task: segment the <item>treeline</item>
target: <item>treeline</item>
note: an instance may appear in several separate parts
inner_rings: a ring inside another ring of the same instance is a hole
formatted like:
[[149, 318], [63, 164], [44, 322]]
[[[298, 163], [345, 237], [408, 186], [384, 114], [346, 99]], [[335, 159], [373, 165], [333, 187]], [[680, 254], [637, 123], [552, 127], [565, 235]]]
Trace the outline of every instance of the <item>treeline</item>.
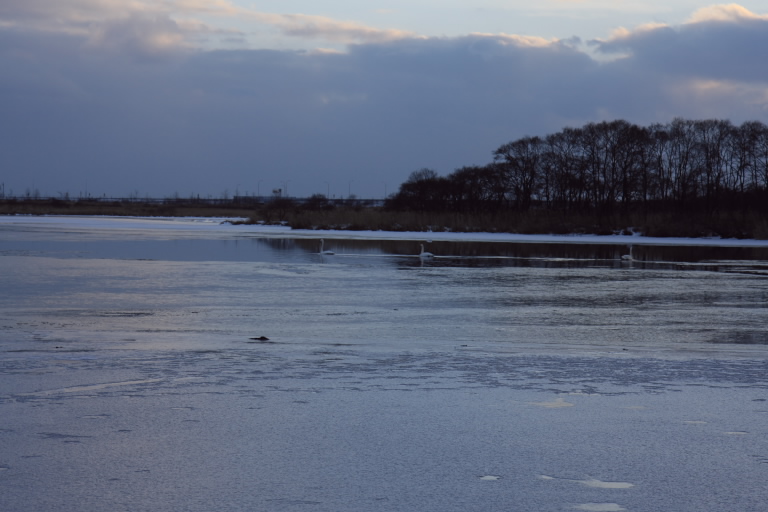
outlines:
[[669, 123], [643, 127], [621, 120], [588, 124], [580, 128], [568, 128], [545, 137], [525, 137], [501, 146], [493, 152], [493, 161], [487, 165], [462, 167], [444, 177], [429, 168], [415, 171], [387, 201], [386, 208], [396, 211], [483, 213], [543, 211], [582, 215], [619, 216], [678, 213], [703, 216], [727, 213], [768, 213], [768, 126], [754, 120], [736, 127], [726, 120], [686, 120], [678, 118]]

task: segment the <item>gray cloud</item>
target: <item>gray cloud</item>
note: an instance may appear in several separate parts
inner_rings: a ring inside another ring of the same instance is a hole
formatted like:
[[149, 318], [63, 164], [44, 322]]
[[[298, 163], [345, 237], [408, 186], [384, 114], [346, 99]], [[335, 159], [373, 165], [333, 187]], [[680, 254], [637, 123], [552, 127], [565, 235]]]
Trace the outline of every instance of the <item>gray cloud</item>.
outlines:
[[321, 16], [312, 16], [300, 14], [275, 14], [255, 12], [249, 12], [248, 16], [262, 23], [275, 26], [288, 36], [307, 38], [324, 39], [330, 41], [345, 43], [373, 43], [390, 41], [417, 36], [411, 32], [394, 29], [380, 29], [349, 21], [340, 21]]
[[[247, 42], [247, 37], [240, 31], [225, 27], [234, 20], [259, 26], [288, 37], [343, 44], [383, 42], [418, 36], [409, 31], [371, 27], [354, 21], [342, 21], [319, 15], [270, 13], [238, 6], [226, 0], [168, 0], [161, 2], [150, 0], [136, 0], [129, 2], [118, 0], [26, 0], [22, 2], [0, 2], [0, 24], [25, 30], [88, 36], [92, 44], [103, 44], [109, 47], [119, 43], [147, 55], [163, 51], [173, 46], [184, 46], [201, 43], [207, 35], [219, 35], [219, 42], [233, 39], [239, 46]], [[199, 21], [202, 16], [209, 22]]]
[[765, 83], [768, 79], [768, 25], [768, 16], [759, 16], [733, 4], [729, 6], [716, 6], [699, 12], [689, 22], [677, 27], [663, 25], [648, 27], [622, 33], [606, 41], [596, 41], [598, 50], [607, 54], [628, 52], [632, 68], [658, 73], [695, 78]]
[[[249, 50], [194, 51], [171, 36], [185, 29], [163, 15], [123, 18], [99, 32], [102, 44], [94, 44], [93, 34], [34, 32], [13, 27], [0, 30], [0, 180], [18, 193], [33, 185], [46, 194], [87, 190], [96, 194], [211, 194], [264, 191], [287, 184], [292, 194], [324, 193], [381, 197], [386, 186], [390, 193], [415, 169], [431, 166], [444, 174], [464, 165], [488, 163], [496, 146], [524, 135], [541, 135], [590, 121], [621, 118], [637, 123], [666, 122], [676, 116], [691, 118], [768, 119], [765, 66], [752, 69], [765, 53], [762, 18], [693, 21], [683, 26], [635, 30], [598, 44], [602, 52], [628, 52], [627, 58], [599, 63], [570, 43], [512, 36], [477, 35], [455, 38], [416, 38], [352, 45], [344, 53]], [[688, 57], [705, 49], [721, 57], [708, 60]]]
[[147, 16], [135, 14], [124, 18], [109, 20], [100, 24], [92, 30], [87, 44], [98, 48], [103, 51], [109, 51], [141, 57], [156, 57], [175, 52], [186, 47], [184, 32], [174, 20], [165, 15]]

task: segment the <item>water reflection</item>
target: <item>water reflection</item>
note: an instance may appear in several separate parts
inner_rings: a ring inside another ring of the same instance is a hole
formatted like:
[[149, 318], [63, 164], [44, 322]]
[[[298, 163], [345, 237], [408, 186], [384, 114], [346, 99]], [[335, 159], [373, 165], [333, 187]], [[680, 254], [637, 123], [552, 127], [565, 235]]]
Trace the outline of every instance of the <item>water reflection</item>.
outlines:
[[718, 333], [712, 336], [708, 341], [711, 343], [717, 343], [743, 345], [768, 345], [768, 333], [761, 331], [726, 331], [728, 332]]
[[[397, 257], [397, 263], [405, 267], [444, 266], [475, 267], [501, 267], [505, 266], [547, 268], [582, 268], [586, 267], [698, 269], [711, 271], [743, 270], [764, 271], [768, 277], [768, 248], [701, 246], [632, 245], [632, 260], [621, 258], [629, 253], [629, 244], [538, 243], [436, 241], [426, 244], [425, 249], [435, 255], [435, 259], [423, 260], [418, 258], [421, 242], [405, 240], [380, 240], [334, 239], [326, 241], [326, 246], [342, 257], [367, 256]], [[317, 240], [270, 240], [272, 247], [284, 250], [300, 248], [310, 253], [319, 252]]]
[[405, 267], [507, 267], [554, 268], [582, 268], [591, 267], [625, 269], [663, 269], [749, 272], [756, 276], [768, 277], [768, 249], [764, 248], [645, 245], [633, 245], [631, 260], [621, 258], [629, 252], [628, 245], [618, 244], [479, 242], [431, 242], [425, 248], [436, 256], [427, 260], [418, 259], [419, 243], [414, 241], [369, 240], [333, 240], [333, 246], [337, 256], [396, 256], [398, 265]]
[[360, 263], [363, 258], [375, 257], [404, 268], [433, 267], [492, 267], [581, 268], [593, 267], [623, 269], [685, 269], [748, 273], [757, 277], [768, 277], [768, 247], [683, 246], [632, 244], [632, 260], [623, 259], [629, 252], [629, 244], [540, 243], [456, 241], [437, 241], [425, 243], [425, 249], [436, 256], [428, 260], [418, 258], [421, 241], [325, 238], [325, 250], [334, 251], [335, 255], [320, 255], [320, 238], [266, 238], [254, 236], [232, 235], [226, 237], [140, 238], [136, 232], [122, 239], [114, 234], [102, 240], [94, 237], [59, 237], [26, 239], [13, 237], [0, 241], [0, 255], [46, 256], [60, 258], [76, 258], [180, 261], [281, 262]]
[[[333, 247], [345, 251], [340, 255], [323, 257], [311, 240], [241, 240], [237, 243], [211, 243], [211, 254], [263, 254], [272, 259], [260, 261], [166, 261], [0, 256], [0, 288], [15, 291], [0, 297], [0, 338], [38, 340], [42, 345], [80, 347], [80, 339], [98, 339], [103, 343], [181, 346], [203, 348], [247, 340], [263, 334], [280, 343], [372, 343], [413, 347], [459, 343], [508, 346], [643, 346], [664, 348], [677, 344], [766, 345], [768, 338], [764, 317], [768, 306], [768, 281], [737, 273], [690, 271], [699, 267], [692, 263], [684, 270], [653, 268], [622, 270], [584, 263], [557, 267], [524, 267], [540, 259], [464, 257], [439, 258], [422, 264], [418, 256], [386, 254], [379, 245], [368, 246], [368, 255], [358, 240]], [[484, 267], [476, 261], [508, 262]]]

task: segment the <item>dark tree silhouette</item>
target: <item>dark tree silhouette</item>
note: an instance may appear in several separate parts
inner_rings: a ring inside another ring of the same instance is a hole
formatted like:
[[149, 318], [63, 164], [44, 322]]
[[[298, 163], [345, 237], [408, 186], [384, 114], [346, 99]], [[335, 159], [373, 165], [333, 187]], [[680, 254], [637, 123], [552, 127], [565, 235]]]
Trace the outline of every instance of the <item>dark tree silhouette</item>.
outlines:
[[587, 124], [579, 128], [567, 128], [543, 138], [528, 136], [502, 145], [493, 152], [493, 161], [487, 165], [460, 167], [444, 178], [428, 167], [413, 172], [386, 204], [392, 209], [429, 212], [448, 211], [466, 213], [526, 212], [534, 209], [553, 212], [585, 214], [608, 218], [639, 213], [646, 216], [652, 213], [687, 214], [710, 216], [724, 212], [768, 212], [768, 127], [755, 120], [735, 126], [726, 120], [688, 120], [676, 118], [669, 123], [641, 127], [623, 120]]

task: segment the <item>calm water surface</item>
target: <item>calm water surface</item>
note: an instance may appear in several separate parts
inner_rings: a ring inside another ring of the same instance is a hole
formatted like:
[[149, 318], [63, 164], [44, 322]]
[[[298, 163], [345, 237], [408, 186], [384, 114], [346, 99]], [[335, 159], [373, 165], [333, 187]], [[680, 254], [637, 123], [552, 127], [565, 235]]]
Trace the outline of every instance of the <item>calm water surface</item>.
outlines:
[[335, 255], [320, 255], [318, 240], [262, 237], [249, 233], [207, 231], [68, 229], [21, 225], [4, 228], [0, 242], [0, 288], [10, 291], [0, 297], [2, 334], [43, 343], [76, 343], [83, 338], [100, 339], [100, 343], [130, 346], [163, 343], [170, 348], [215, 347], [240, 343], [262, 335], [281, 343], [350, 343], [386, 347], [477, 346], [499, 350], [536, 348], [621, 350], [631, 348], [663, 352], [682, 348], [710, 351], [729, 345], [768, 345], [768, 248], [634, 246], [632, 262], [620, 258], [629, 251], [626, 244], [601, 245], [441, 241], [426, 244], [438, 257], [424, 261], [417, 257], [418, 241], [331, 239], [325, 244]]

